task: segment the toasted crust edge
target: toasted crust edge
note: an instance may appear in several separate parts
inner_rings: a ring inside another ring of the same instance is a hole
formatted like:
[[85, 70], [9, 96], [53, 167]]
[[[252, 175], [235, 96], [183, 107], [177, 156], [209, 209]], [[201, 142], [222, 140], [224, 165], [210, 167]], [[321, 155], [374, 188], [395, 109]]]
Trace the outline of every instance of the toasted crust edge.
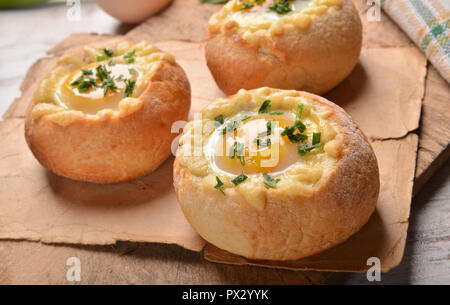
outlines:
[[368, 140], [352, 119], [338, 106], [320, 97], [304, 92], [297, 93], [320, 103], [327, 105], [333, 113], [330, 118], [337, 122], [344, 136], [342, 155], [328, 179], [315, 193], [302, 196], [292, 196], [270, 188], [267, 193], [265, 208], [261, 211], [248, 204], [240, 204], [223, 195], [215, 189], [205, 189], [201, 182], [203, 178], [195, 176], [176, 159], [174, 163], [174, 185], [178, 200], [185, 216], [192, 226], [204, 239], [218, 247], [233, 253], [252, 259], [277, 260], [293, 260], [316, 254], [343, 242], [359, 230], [369, 219], [376, 207], [380, 186], [377, 160]]
[[44, 116], [34, 119], [30, 113], [36, 101], [32, 101], [27, 114], [25, 125], [25, 138], [32, 152], [38, 161], [46, 168], [58, 175], [76, 180], [98, 183], [115, 183], [131, 180], [145, 175], [156, 169], [160, 165], [170, 156], [172, 141], [177, 135], [171, 133], [171, 124], [178, 120], [186, 120], [190, 107], [190, 87], [186, 74], [178, 64], [163, 60], [152, 76], [146, 88], [138, 98], [143, 104], [139, 109], [128, 114], [123, 115], [110, 116], [103, 119], [91, 119], [86, 116], [74, 120], [66, 126], [57, 125], [49, 116]]
[[351, 0], [344, 0], [341, 8], [331, 6], [324, 15], [317, 16], [306, 30], [300, 30], [292, 26], [285, 28], [284, 33], [278, 36], [272, 35], [262, 37], [258, 46], [252, 45], [237, 33], [232, 34], [212, 33], [207, 29], [206, 36], [205, 55], [209, 69], [220, 89], [229, 95], [235, 93], [240, 89], [251, 89], [266, 86], [283, 89], [303, 90], [317, 94], [323, 94], [332, 89], [351, 73], [358, 60], [362, 45], [362, 24], [358, 13]]

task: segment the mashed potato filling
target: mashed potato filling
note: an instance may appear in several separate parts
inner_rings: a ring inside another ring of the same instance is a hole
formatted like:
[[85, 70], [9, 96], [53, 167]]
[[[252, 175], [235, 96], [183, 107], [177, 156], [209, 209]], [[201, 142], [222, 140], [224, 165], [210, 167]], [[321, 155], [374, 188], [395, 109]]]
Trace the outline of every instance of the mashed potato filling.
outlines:
[[[174, 63], [173, 56], [161, 52], [155, 47], [145, 42], [134, 45], [124, 42], [110, 49], [102, 48], [86, 47], [81, 54], [63, 56], [58, 62], [57, 66], [51, 73], [49, 77], [42, 81], [36, 93], [36, 112], [40, 113], [45, 108], [47, 112], [53, 109], [54, 111], [69, 110], [79, 111], [88, 115], [95, 115], [100, 111], [105, 110], [118, 111], [120, 102], [136, 103], [136, 99], [147, 86], [150, 78], [163, 59]], [[44, 107], [39, 104], [50, 104], [57, 107]]]
[[305, 194], [317, 190], [332, 170], [336, 162], [340, 158], [342, 147], [342, 136], [336, 123], [331, 118], [332, 114], [326, 106], [297, 95], [295, 91], [280, 91], [272, 93], [267, 87], [249, 91], [243, 90], [228, 99], [220, 99], [206, 107], [202, 112], [202, 120], [189, 122], [180, 141], [179, 161], [193, 174], [203, 179], [206, 188], [216, 188], [231, 196], [260, 207], [264, 203], [266, 191], [276, 191]]

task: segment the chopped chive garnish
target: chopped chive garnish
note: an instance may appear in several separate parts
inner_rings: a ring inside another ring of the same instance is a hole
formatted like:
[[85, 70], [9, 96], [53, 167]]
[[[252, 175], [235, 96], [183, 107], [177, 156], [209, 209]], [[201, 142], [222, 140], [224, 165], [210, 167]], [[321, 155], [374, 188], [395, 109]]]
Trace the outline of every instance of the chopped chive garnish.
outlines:
[[213, 187], [218, 190], [224, 195], [225, 195], [224, 190], [223, 191], [224, 186], [223, 182], [216, 176], [216, 180], [217, 184]]
[[296, 120], [300, 120], [303, 110], [303, 104], [299, 104], [297, 108], [296, 115]]
[[264, 180], [264, 184], [268, 186], [269, 187], [274, 188], [276, 185], [280, 180], [280, 178], [274, 178], [269, 175], [265, 173], [263, 173]]
[[269, 10], [271, 10], [279, 14], [286, 14], [292, 11], [292, 10], [290, 7], [290, 0], [276, 0], [278, 1], [274, 1], [274, 2], [270, 7], [269, 5]]
[[131, 64], [129, 63], [134, 63], [135, 61], [134, 57], [136, 52], [136, 50], [134, 50], [132, 51], [127, 53], [123, 56], [125, 60], [126, 63]]
[[73, 86], [79, 85], [84, 79], [84, 75], [81, 75], [81, 76], [71, 83], [70, 85]]
[[108, 62], [108, 66], [113, 66], [117, 63], [115, 61], [111, 60]]
[[268, 113], [270, 109], [270, 105], [271, 101], [269, 100], [265, 100], [261, 106], [258, 111], [258, 114]]
[[132, 68], [130, 68], [129, 71], [130, 75], [135, 75], [136, 74], [136, 70]]
[[238, 158], [241, 164], [241, 165], [245, 165], [244, 148], [244, 144], [240, 143], [237, 142], [236, 147], [237, 158]]
[[274, 115], [281, 115], [285, 113], [282, 111], [269, 111], [269, 114]]
[[312, 145], [316, 145], [316, 144], [320, 143], [321, 134], [320, 132], [318, 133], [313, 133], [312, 144]]
[[88, 69], [82, 69], [82, 74], [85, 75], [92, 75], [93, 74], [92, 70]]
[[113, 56], [114, 55], [114, 51], [110, 49], [102, 48], [104, 49], [102, 49], [105, 55], [109, 57]]
[[117, 88], [117, 86], [115, 84], [113, 79], [109, 78], [102, 84], [102, 85], [104, 89], [104, 96], [106, 96], [108, 89], [112, 91], [113, 93]]
[[271, 104], [270, 106], [271, 101], [269, 100], [265, 100], [261, 106], [258, 111], [258, 114], [262, 114], [267, 113], [273, 115], [281, 115], [285, 112], [279, 111], [272, 111], [270, 110]]
[[308, 137], [305, 135], [297, 133], [298, 134], [289, 134], [287, 135], [289, 140], [293, 143], [297, 143], [301, 142], [306, 141]]
[[97, 74], [97, 78], [101, 81], [108, 78], [108, 75], [109, 73], [106, 68], [105, 65], [98, 65], [96, 68]]
[[270, 135], [272, 131], [272, 126], [274, 122], [274, 120], [271, 120], [267, 122], [266, 125], [267, 131], [267, 135]]
[[262, 139], [256, 138], [254, 141], [258, 146], [265, 147], [271, 146], [271, 140], [272, 139], [268, 138], [264, 141], [260, 140]]
[[94, 87], [95, 81], [90, 80], [88, 81], [83, 81], [79, 84], [78, 89], [79, 92], [82, 93], [86, 92], [90, 90], [93, 85]]
[[253, 7], [255, 5], [246, 1], [244, 1], [243, 3], [242, 1], [243, 7], [242, 7], [238, 10], [245, 10]]
[[243, 182], [244, 181], [248, 178], [245, 174], [241, 173], [243, 174], [241, 174], [233, 179], [231, 182], [236, 186]]
[[323, 143], [318, 143], [313, 145], [303, 144], [298, 146], [298, 152], [300, 155], [304, 155], [308, 152], [321, 146], [322, 144]]
[[125, 97], [129, 97], [133, 92], [136, 82], [135, 80], [127, 80], [125, 81], [126, 83], [126, 88], [124, 93]]
[[98, 56], [96, 57], [96, 61], [103, 61], [109, 58], [107, 57], [109, 56], [103, 55], [102, 56]]
[[294, 125], [285, 127], [285, 128], [281, 134], [283, 136], [288, 136], [291, 142], [296, 143], [300, 141], [305, 141], [307, 138], [307, 136], [299, 133], [295, 134], [294, 133], [297, 129], [301, 132], [305, 132], [306, 126], [302, 123], [299, 121], [295, 121]]
[[296, 121], [294, 125], [294, 127], [300, 131], [300, 132], [304, 132], [306, 130], [306, 126], [300, 121]]
[[245, 145], [236, 141], [235, 141], [230, 149], [229, 153], [229, 157], [232, 159], [234, 159], [235, 155], [237, 155], [237, 157], [242, 165], [245, 165], [244, 146]]
[[250, 116], [246, 115], [245, 116], [238, 120], [232, 120], [228, 122], [227, 123], [225, 128], [221, 129], [222, 134], [226, 134], [228, 132], [234, 132], [239, 126], [241, 122], [250, 118]]
[[214, 118], [215, 123], [216, 121], [215, 125], [218, 126], [224, 123], [223, 115], [220, 115]]

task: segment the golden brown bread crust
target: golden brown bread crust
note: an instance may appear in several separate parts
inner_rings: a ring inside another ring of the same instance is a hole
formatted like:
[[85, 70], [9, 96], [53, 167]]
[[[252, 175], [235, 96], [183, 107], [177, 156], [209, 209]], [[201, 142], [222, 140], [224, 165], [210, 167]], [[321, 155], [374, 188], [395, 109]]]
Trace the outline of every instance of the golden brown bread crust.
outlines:
[[71, 179], [101, 183], [115, 183], [134, 179], [147, 174], [155, 169], [168, 158], [171, 153], [171, 143], [176, 135], [171, 133], [171, 126], [174, 121], [187, 119], [190, 106], [190, 85], [184, 72], [178, 64], [163, 60], [151, 78], [145, 90], [138, 98], [142, 102], [139, 108], [114, 116], [94, 117], [80, 116], [66, 125], [56, 124], [51, 116], [45, 115], [36, 119], [30, 114], [35, 102], [30, 105], [25, 126], [25, 134], [27, 142], [32, 152], [42, 165], [57, 174]]
[[267, 189], [265, 209], [260, 210], [249, 204], [241, 204], [213, 189], [202, 187], [201, 177], [195, 176], [180, 164], [178, 155], [174, 165], [174, 184], [178, 200], [186, 217], [193, 227], [204, 239], [218, 247], [233, 253], [253, 259], [276, 260], [293, 260], [319, 253], [344, 241], [359, 230], [368, 220], [375, 209], [380, 187], [377, 161], [370, 144], [362, 132], [342, 108], [320, 97], [304, 92], [297, 93], [327, 106], [332, 114], [329, 119], [337, 123], [343, 136], [343, 147], [340, 158], [324, 184], [313, 193], [296, 196], [282, 192], [276, 188]]
[[247, 42], [238, 34], [231, 30], [226, 34], [222, 32], [213, 33], [207, 28], [205, 54], [208, 66], [218, 86], [227, 94], [235, 94], [240, 88], [251, 89], [266, 86], [276, 88], [302, 90], [318, 94], [323, 94], [334, 87], [350, 74], [358, 60], [362, 43], [362, 26], [358, 13], [351, 0], [344, 0], [341, 7], [335, 6], [329, 7], [325, 13], [315, 17], [307, 29], [302, 30], [293, 26], [287, 27], [281, 35], [265, 35], [260, 41], [259, 46], [255, 46]]

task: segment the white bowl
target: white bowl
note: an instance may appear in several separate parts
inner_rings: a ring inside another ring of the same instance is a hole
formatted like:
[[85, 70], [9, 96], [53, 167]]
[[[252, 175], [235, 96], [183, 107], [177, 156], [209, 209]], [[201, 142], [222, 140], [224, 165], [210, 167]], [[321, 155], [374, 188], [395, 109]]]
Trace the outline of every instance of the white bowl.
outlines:
[[95, 0], [98, 4], [105, 12], [114, 17], [120, 20], [125, 23], [134, 24], [139, 23], [145, 20], [151, 16], [157, 13], [166, 7], [172, 0]]

